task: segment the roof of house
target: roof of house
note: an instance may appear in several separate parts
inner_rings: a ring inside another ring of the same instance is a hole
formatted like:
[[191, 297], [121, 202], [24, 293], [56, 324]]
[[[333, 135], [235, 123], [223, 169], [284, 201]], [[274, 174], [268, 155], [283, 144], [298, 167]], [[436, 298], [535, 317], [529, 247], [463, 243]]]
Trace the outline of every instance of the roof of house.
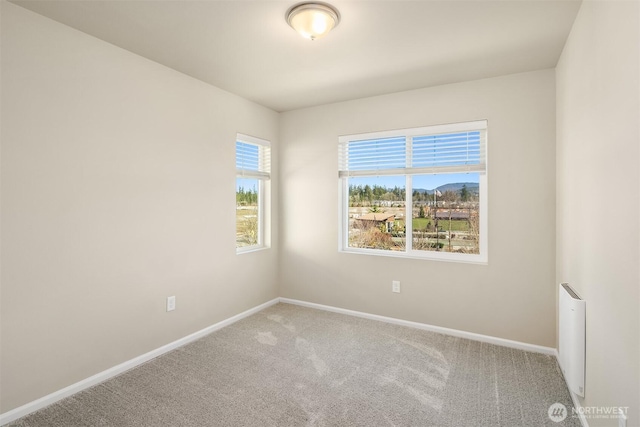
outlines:
[[358, 218], [359, 220], [372, 221], [377, 221], [381, 222], [386, 221], [392, 220], [391, 221], [395, 220], [395, 214], [391, 213], [369, 213], [364, 215], [363, 215]]

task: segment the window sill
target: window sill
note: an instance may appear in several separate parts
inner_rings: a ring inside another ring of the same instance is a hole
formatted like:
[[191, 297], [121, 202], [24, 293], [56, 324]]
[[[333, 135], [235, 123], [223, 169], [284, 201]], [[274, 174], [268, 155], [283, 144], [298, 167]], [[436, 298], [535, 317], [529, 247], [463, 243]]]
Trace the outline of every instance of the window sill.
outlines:
[[486, 255], [455, 254], [446, 252], [436, 252], [426, 253], [410, 252], [388, 251], [371, 249], [351, 248], [340, 249], [339, 252], [348, 254], [380, 256], [393, 258], [412, 259], [431, 261], [437, 261], [458, 263], [482, 265], [488, 265], [488, 260]]
[[236, 253], [237, 255], [249, 253], [257, 252], [265, 250], [270, 249], [270, 246], [266, 246], [262, 245], [264, 246], [251, 246], [239, 248], [236, 248]]

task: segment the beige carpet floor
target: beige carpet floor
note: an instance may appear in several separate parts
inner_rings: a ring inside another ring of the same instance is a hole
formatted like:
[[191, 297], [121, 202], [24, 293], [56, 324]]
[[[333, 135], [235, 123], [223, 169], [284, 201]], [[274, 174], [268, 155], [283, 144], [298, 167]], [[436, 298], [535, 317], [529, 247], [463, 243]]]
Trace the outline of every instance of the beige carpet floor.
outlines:
[[[278, 304], [127, 372], [14, 422], [12, 426], [378, 426], [580, 426], [579, 421], [571, 416], [572, 402], [554, 357], [349, 316], [286, 304]], [[557, 401], [568, 407], [569, 417], [557, 424], [548, 417], [548, 408]]]

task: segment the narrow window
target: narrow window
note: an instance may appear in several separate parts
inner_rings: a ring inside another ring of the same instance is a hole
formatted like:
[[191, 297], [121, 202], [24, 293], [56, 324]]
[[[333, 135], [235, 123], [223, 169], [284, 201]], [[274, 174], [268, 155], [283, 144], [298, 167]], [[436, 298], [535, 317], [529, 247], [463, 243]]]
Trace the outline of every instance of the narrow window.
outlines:
[[245, 135], [238, 134], [236, 140], [236, 247], [238, 253], [259, 248], [266, 247], [266, 223], [265, 219], [268, 194], [268, 184], [270, 177], [270, 145], [268, 141]]
[[339, 167], [341, 219], [340, 236], [341, 251], [385, 255], [487, 263], [487, 169], [486, 165], [487, 121], [479, 121], [395, 131], [344, 136], [339, 139], [340, 146]]

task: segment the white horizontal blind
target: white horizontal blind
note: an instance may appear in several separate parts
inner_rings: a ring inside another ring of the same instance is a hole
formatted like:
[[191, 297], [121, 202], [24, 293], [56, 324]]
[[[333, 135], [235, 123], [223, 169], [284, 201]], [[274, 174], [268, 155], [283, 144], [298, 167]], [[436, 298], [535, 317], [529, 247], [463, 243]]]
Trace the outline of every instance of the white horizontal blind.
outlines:
[[375, 134], [355, 135], [340, 138], [339, 163], [339, 176], [400, 175], [471, 172], [486, 173], [486, 121], [413, 129]]
[[249, 178], [270, 179], [271, 164], [270, 147], [269, 142], [256, 138], [244, 135], [238, 134], [236, 142], [236, 169], [238, 177]]
[[471, 131], [431, 135], [421, 135], [412, 137], [411, 173], [466, 172], [485, 172], [486, 168], [485, 154], [486, 136], [486, 130], [475, 130]]
[[340, 171], [382, 171], [392, 169], [406, 168], [406, 139], [403, 135], [399, 137], [383, 138], [349, 141], [341, 147]]

